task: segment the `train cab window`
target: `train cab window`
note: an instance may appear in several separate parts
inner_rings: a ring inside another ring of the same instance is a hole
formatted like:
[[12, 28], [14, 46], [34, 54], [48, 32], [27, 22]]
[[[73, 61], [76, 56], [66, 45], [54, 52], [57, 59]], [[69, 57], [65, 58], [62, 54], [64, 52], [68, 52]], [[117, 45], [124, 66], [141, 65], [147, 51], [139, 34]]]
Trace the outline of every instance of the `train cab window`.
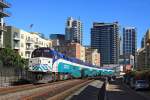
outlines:
[[45, 53], [49, 53], [51, 51], [49, 50], [44, 50]]
[[35, 57], [46, 57], [51, 58], [52, 56], [53, 55], [51, 50], [46, 48], [42, 49], [36, 49], [36, 50], [32, 52], [32, 58]]
[[50, 50], [44, 50], [43, 52], [43, 56], [46, 57], [52, 58], [52, 51]]
[[41, 50], [38, 50], [38, 49], [32, 52], [32, 58], [37, 57], [43, 56], [42, 55], [42, 54]]

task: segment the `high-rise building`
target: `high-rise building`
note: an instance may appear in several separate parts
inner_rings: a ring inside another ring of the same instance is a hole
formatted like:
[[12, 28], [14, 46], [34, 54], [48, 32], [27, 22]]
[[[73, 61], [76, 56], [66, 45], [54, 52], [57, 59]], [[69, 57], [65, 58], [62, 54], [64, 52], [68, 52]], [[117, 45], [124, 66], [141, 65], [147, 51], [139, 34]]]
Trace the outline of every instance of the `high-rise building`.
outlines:
[[143, 37], [141, 42], [142, 48], [141, 47], [138, 51], [137, 60], [137, 67], [141, 69], [150, 68], [150, 29], [148, 29], [146, 33], [144, 35], [144, 37]]
[[120, 53], [118, 54], [123, 55], [123, 41], [122, 36], [120, 36], [119, 41], [120, 46], [119, 51]]
[[[132, 54], [134, 57], [135, 58], [136, 58], [137, 44], [137, 39], [136, 41], [137, 35], [136, 28], [134, 27], [127, 27], [123, 28], [123, 54], [125, 58], [126, 61], [127, 58], [128, 62], [130, 57]], [[126, 63], [124, 64], [130, 64], [125, 61]]]
[[119, 27], [118, 22], [113, 22], [115, 23], [93, 23], [93, 27], [91, 29], [91, 47], [95, 49], [98, 49], [101, 55], [101, 63], [104, 64], [118, 64], [119, 54]]
[[99, 54], [97, 49], [92, 49], [91, 47], [87, 46], [85, 48], [85, 60], [88, 64], [89, 63], [93, 65], [97, 65], [96, 66], [100, 67], [100, 52]]
[[145, 58], [146, 56], [145, 61], [145, 65], [147, 66], [144, 66], [150, 68], [150, 29], [148, 29], [145, 36], [145, 52], [146, 50]]
[[65, 39], [70, 41], [71, 42], [80, 43], [82, 46], [82, 22], [79, 20], [75, 20], [71, 17], [70, 16], [67, 20], [65, 31]]
[[50, 39], [53, 40], [57, 39], [60, 40], [65, 40], [65, 35], [63, 34], [50, 34]]
[[52, 40], [52, 44], [53, 46], [57, 46], [65, 44], [66, 40], [65, 42], [65, 35], [63, 34], [50, 34], [50, 39]]
[[3, 48], [4, 46], [3, 39], [4, 31], [6, 31], [4, 20], [4, 17], [9, 17], [10, 16], [10, 12], [9, 14], [5, 9], [5, 8], [9, 8], [11, 5], [7, 2], [4, 0], [0, 0], [0, 48]]
[[145, 35], [144, 35], [141, 41], [141, 48], [144, 48], [145, 46]]
[[144, 48], [140, 48], [137, 53], [137, 68], [144, 69], [146, 66], [146, 62], [145, 64], [146, 58], [146, 49]]

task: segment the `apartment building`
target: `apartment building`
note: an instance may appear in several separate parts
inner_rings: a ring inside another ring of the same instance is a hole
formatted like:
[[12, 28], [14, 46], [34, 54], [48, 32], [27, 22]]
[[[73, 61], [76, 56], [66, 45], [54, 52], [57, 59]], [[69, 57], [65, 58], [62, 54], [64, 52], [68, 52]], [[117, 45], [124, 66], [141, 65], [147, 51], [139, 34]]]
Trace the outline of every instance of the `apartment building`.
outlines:
[[71, 42], [80, 43], [82, 46], [82, 36], [83, 32], [82, 31], [82, 22], [80, 20], [76, 20], [71, 17], [70, 16], [67, 20], [66, 24], [65, 33], [65, 39], [70, 41]]
[[11, 26], [7, 26], [6, 29], [7, 27], [7, 32], [5, 32], [4, 38], [4, 42], [6, 47], [11, 48], [17, 51], [21, 56], [22, 57], [27, 59], [31, 57], [31, 54], [34, 49], [41, 47], [52, 47], [52, 43], [51, 40], [43, 38], [42, 38], [40, 33], [34, 32], [27, 32], [21, 29]]
[[146, 59], [145, 60], [146, 57], [146, 52], [145, 48], [140, 48], [137, 53], [137, 67], [140, 69], [142, 69], [146, 67], [146, 65], [145, 61]]
[[150, 30], [149, 28], [142, 39], [142, 49], [141, 47], [138, 51], [137, 60], [137, 67], [141, 69], [148, 68], [150, 68]]
[[145, 36], [146, 36], [145, 39], [145, 46], [146, 56], [145, 54], [146, 58], [145, 60], [146, 66], [147, 67], [149, 67], [150, 69], [150, 29], [148, 29]]
[[79, 59], [83, 61], [85, 61], [85, 46], [84, 48], [81, 44], [77, 43], [66, 43], [66, 44], [58, 46], [54, 46], [54, 49], [64, 54], [69, 57], [73, 57]]
[[4, 31], [6, 31], [5, 27], [4, 18], [5, 17], [9, 17], [10, 15], [11, 14], [7, 11], [6, 10], [5, 8], [10, 8], [11, 4], [10, 6], [10, 3], [9, 3], [4, 0], [0, 0], [0, 48], [4, 48], [5, 47], [4, 44], [4, 40], [3, 39], [4, 35]]

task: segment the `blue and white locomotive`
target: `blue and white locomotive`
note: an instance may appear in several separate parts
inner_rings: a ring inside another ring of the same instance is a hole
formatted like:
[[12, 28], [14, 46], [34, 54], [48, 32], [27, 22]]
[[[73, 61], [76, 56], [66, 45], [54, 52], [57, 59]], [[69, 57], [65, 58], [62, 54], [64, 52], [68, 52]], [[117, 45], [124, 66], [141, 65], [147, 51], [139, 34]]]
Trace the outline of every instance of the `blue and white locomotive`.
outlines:
[[75, 58], [71, 58], [66, 56], [65, 55], [58, 52], [50, 48], [47, 48], [43, 47], [41, 48], [35, 49], [32, 53], [32, 55], [30, 59], [29, 60], [29, 71], [31, 71], [34, 77], [34, 82], [40, 82], [44, 83], [49, 81], [62, 80], [74, 78], [88, 77], [92, 77], [100, 75], [103, 73], [107, 73], [111, 74], [114, 72], [111, 70], [107, 70], [101, 69], [90, 64], [88, 64], [80, 60]]

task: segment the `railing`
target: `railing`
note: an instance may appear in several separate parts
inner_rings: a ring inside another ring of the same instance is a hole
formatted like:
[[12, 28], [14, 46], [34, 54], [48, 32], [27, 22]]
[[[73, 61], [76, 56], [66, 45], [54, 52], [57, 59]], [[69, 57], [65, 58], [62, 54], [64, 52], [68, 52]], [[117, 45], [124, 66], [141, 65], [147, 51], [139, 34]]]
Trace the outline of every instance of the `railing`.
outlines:
[[4, 26], [0, 26], [0, 30], [7, 31], [7, 28]]
[[13, 36], [13, 38], [21, 38], [18, 36]]
[[36, 40], [35, 45], [38, 45], [40, 43], [37, 41]]
[[18, 35], [14, 35], [13, 38], [19, 40], [20, 40], [20, 37]]
[[26, 50], [34, 50], [34, 48], [33, 47], [30, 47], [26, 48]]
[[20, 45], [19, 47], [19, 44], [15, 44], [17, 45], [14, 45], [14, 49], [19, 49]]
[[0, 0], [0, 3], [2, 3], [8, 6], [9, 7], [12, 5], [5, 0]]
[[8, 11], [4, 9], [0, 9], [0, 12], [6, 15], [7, 16], [11, 16], [11, 13]]
[[29, 39], [28, 40], [27, 38], [26, 43], [33, 43], [33, 40]]
[[[0, 48], [3, 48], [3, 46], [0, 42]], [[1, 39], [0, 41], [1, 43]]]

